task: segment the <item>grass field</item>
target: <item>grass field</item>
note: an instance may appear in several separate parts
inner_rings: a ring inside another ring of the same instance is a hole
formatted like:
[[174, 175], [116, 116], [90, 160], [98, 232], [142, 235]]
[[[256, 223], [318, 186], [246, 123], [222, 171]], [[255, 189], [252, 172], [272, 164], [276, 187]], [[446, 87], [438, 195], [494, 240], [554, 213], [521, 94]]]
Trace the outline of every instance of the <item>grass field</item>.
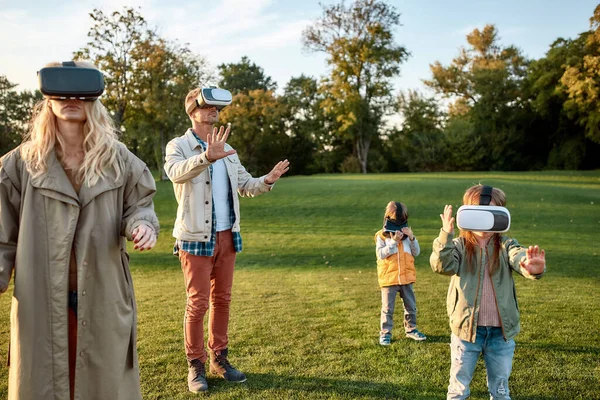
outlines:
[[[537, 282], [515, 277], [522, 319], [510, 384], [512, 399], [600, 399], [600, 171], [582, 172], [398, 174], [366, 175], [330, 175], [283, 178], [269, 194], [241, 201], [244, 250], [238, 257], [233, 293], [230, 333], [230, 361], [248, 375], [246, 384], [237, 385], [209, 376], [209, 398], [217, 399], [445, 399], [450, 361], [450, 331], [444, 305], [449, 278], [434, 274], [428, 265], [432, 242], [441, 227], [440, 217], [444, 204], [459, 205], [465, 188], [479, 182], [499, 187], [506, 191], [512, 218], [511, 235], [525, 245], [538, 244], [547, 251], [548, 272]], [[187, 392], [182, 326], [185, 292], [178, 259], [171, 255], [173, 240], [171, 236], [176, 207], [170, 182], [159, 182], [155, 204], [163, 230], [156, 249], [148, 253], [132, 253], [132, 269], [139, 311], [138, 340], [143, 399], [189, 399], [199, 397]], [[377, 283], [373, 235], [381, 225], [384, 207], [389, 200], [403, 201], [409, 207], [411, 225], [421, 245], [422, 253], [416, 258], [418, 325], [429, 339], [421, 344], [403, 337], [401, 303], [397, 303], [394, 341], [387, 349], [378, 345], [380, 293]], [[5, 361], [9, 330], [10, 294], [0, 296], [0, 355]], [[487, 399], [484, 364], [479, 362], [471, 387], [473, 399]], [[6, 398], [8, 369], [0, 369], [0, 398]]]

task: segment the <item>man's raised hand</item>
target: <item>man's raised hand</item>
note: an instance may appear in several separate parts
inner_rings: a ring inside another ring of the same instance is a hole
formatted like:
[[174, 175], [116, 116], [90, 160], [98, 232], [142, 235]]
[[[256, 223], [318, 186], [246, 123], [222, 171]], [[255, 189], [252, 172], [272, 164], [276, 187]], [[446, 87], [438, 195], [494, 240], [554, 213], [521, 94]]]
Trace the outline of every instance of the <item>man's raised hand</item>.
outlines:
[[209, 162], [213, 162], [228, 156], [236, 153], [236, 150], [232, 150], [226, 151], [224, 150], [226, 142], [230, 132], [230, 125], [228, 125], [226, 129], [222, 126], [217, 130], [216, 126], [213, 128], [213, 132], [207, 135], [207, 147], [206, 156]]
[[290, 163], [286, 158], [285, 160], [278, 162], [275, 166], [265, 177], [265, 184], [271, 185], [277, 181], [281, 176], [289, 170]]

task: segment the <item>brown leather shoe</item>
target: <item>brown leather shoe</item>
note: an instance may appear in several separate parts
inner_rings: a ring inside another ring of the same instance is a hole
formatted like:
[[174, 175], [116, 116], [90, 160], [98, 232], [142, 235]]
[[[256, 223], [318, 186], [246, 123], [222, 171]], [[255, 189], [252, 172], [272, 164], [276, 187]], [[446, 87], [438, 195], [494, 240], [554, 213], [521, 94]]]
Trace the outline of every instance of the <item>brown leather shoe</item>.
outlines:
[[195, 359], [188, 362], [189, 366], [188, 373], [188, 385], [189, 391], [195, 393], [199, 393], [207, 391], [208, 385], [206, 379], [206, 372], [204, 363], [197, 359]]
[[217, 351], [210, 351], [210, 371], [211, 373], [222, 377], [226, 380], [232, 382], [241, 383], [246, 381], [246, 377], [243, 373], [232, 366], [227, 359], [228, 349], [225, 349]]

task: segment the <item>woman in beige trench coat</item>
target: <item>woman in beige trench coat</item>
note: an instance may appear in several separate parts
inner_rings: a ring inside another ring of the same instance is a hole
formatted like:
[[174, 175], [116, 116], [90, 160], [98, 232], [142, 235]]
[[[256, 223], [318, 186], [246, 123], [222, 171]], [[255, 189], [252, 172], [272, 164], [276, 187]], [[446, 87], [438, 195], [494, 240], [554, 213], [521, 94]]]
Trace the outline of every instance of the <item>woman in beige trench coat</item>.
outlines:
[[[0, 293], [7, 290], [10, 278], [14, 273], [14, 289], [11, 308], [11, 328], [9, 356], [9, 400], [95, 400], [130, 400], [141, 399], [136, 346], [136, 309], [125, 239], [134, 240], [136, 249], [147, 250], [155, 244], [159, 228], [152, 201], [155, 191], [155, 182], [145, 164], [131, 153], [118, 141], [108, 113], [100, 101], [56, 100], [46, 98], [35, 108], [33, 128], [23, 144], [0, 159]], [[71, 302], [68, 293], [76, 293]], [[90, 67], [78, 61], [77, 66]]]

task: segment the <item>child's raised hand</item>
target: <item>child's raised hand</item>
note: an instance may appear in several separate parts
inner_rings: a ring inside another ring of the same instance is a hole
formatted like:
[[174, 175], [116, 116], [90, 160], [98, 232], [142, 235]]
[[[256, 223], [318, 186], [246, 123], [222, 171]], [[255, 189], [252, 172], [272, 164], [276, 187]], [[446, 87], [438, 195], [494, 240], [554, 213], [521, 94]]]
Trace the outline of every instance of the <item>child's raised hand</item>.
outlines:
[[526, 257], [524, 261], [520, 261], [521, 267], [527, 270], [530, 274], [535, 275], [540, 274], [544, 271], [545, 265], [545, 252], [542, 248], [541, 250], [538, 245], [530, 246], [526, 251]]
[[402, 241], [403, 237], [403, 233], [400, 231], [395, 231], [392, 235], [392, 239], [399, 243]]
[[411, 241], [414, 240], [414, 235], [410, 227], [405, 227], [401, 230]]
[[452, 205], [446, 205], [443, 214], [440, 214], [443, 226], [442, 229], [446, 232], [450, 234], [453, 233], [454, 229], [454, 217], [452, 217]]

